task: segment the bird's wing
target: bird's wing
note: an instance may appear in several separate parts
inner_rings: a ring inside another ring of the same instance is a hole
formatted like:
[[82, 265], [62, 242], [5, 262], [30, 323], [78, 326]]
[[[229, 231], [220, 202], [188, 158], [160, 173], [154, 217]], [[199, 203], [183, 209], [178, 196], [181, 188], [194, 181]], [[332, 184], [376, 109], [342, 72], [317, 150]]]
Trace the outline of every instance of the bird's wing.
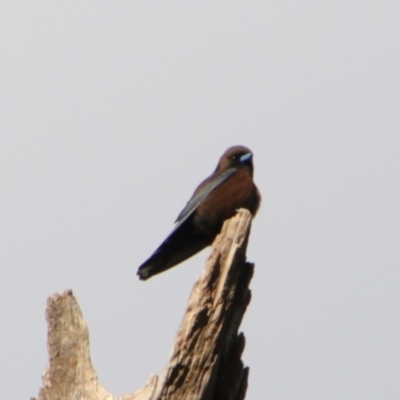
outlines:
[[193, 213], [204, 199], [217, 187], [221, 184], [233, 174], [236, 170], [236, 168], [231, 168], [224, 171], [217, 175], [213, 178], [207, 183], [196, 193], [193, 196], [178, 216], [175, 222], [177, 223], [175, 229]]

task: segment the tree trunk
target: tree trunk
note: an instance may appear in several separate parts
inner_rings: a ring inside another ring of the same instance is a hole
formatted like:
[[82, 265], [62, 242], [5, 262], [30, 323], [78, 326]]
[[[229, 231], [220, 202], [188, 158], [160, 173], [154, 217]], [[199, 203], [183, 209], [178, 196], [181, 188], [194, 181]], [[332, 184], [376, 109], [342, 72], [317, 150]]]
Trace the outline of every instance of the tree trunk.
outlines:
[[247, 263], [245, 255], [252, 217], [248, 211], [242, 209], [232, 218], [224, 223], [222, 230], [213, 243], [210, 254], [202, 274], [195, 284], [189, 299], [186, 311], [174, 342], [172, 354], [160, 378], [152, 374], [144, 388], [117, 398], [109, 394], [98, 381], [97, 376], [90, 359], [88, 330], [77, 302], [71, 290], [51, 296], [47, 302], [46, 318], [48, 323], [48, 344], [49, 362], [43, 377], [42, 387], [39, 392], [38, 400], [191, 400], [241, 400], [245, 398], [249, 369], [242, 364], [241, 357], [245, 344], [245, 339], [242, 333], [238, 334], [238, 328], [252, 296], [248, 287], [253, 274], [254, 264]]

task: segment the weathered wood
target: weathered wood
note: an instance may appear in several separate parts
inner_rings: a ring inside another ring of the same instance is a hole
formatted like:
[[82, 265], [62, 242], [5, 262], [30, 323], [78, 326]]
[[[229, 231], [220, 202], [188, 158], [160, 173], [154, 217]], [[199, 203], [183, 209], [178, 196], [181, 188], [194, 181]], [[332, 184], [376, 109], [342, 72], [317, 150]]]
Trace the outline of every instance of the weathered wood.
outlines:
[[244, 335], [238, 335], [238, 329], [251, 296], [248, 286], [253, 274], [253, 265], [245, 262], [245, 256], [251, 220], [251, 214], [246, 210], [240, 210], [235, 217], [225, 223], [221, 232], [214, 243], [203, 273], [195, 284], [189, 299], [188, 306], [176, 338], [170, 359], [158, 384], [155, 400], [177, 399], [182, 400], [206, 400], [210, 399], [227, 400], [240, 400], [244, 398], [247, 386], [248, 369], [243, 367], [241, 356], [244, 346]]
[[62, 294], [55, 294], [47, 299], [46, 319], [48, 324], [48, 337], [47, 346], [49, 357], [49, 362], [42, 378], [42, 385], [37, 400], [150, 400], [156, 388], [158, 378], [154, 375], [150, 376], [148, 383], [141, 389], [114, 399], [112, 395], [108, 393], [99, 382], [97, 376], [90, 359], [88, 330], [77, 301], [71, 290], [67, 290]]
[[42, 387], [39, 394], [38, 400], [94, 399], [99, 400], [108, 400], [112, 398], [99, 383], [90, 359], [89, 349], [88, 330], [77, 302], [71, 291], [67, 290], [62, 295], [56, 294], [50, 297], [47, 302], [46, 318], [48, 325], [48, 339], [47, 346], [49, 357], [49, 363], [42, 378]]
[[248, 286], [252, 277], [254, 265], [244, 261], [251, 221], [251, 214], [246, 210], [239, 210], [236, 216], [226, 222], [214, 243], [202, 274], [195, 284], [189, 299], [187, 309], [175, 340], [170, 358], [160, 379], [153, 374], [144, 388], [117, 398], [108, 393], [98, 381], [97, 376], [90, 359], [88, 330], [77, 302], [70, 290], [51, 296], [47, 302], [46, 318], [48, 323], [48, 343], [49, 363], [44, 373], [38, 400], [209, 400], [244, 400], [246, 391], [249, 369], [242, 364], [241, 357], [245, 344], [244, 335], [237, 333], [251, 296]]

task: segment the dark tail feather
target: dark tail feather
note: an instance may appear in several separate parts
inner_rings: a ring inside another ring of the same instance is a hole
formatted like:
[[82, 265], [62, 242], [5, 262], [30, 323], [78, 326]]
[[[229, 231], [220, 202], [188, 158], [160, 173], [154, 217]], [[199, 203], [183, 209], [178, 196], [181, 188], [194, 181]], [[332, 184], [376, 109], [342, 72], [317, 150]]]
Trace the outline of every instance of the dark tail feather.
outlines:
[[169, 254], [168, 250], [166, 251], [162, 248], [160, 248], [147, 260], [139, 267], [137, 274], [141, 280], [146, 280], [155, 275], [175, 266], [188, 258], [192, 256], [206, 247], [206, 245], [199, 245], [195, 247], [193, 246], [185, 251], [180, 251], [179, 253], [172, 255]]
[[146, 280], [155, 275], [175, 266], [203, 249], [207, 246], [211, 244], [212, 239], [208, 238], [192, 228], [191, 221], [185, 222], [172, 232], [149, 258], [139, 268], [137, 274], [141, 280]]

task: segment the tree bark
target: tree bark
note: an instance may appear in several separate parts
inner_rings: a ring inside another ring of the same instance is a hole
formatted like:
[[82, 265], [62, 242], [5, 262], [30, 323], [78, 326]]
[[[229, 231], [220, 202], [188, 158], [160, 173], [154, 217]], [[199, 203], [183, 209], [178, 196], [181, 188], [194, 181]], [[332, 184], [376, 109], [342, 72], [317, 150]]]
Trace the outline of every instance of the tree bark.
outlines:
[[88, 330], [77, 302], [71, 290], [51, 296], [47, 302], [46, 318], [48, 323], [48, 344], [49, 362], [44, 373], [38, 400], [202, 400], [244, 400], [246, 391], [249, 369], [242, 364], [241, 357], [245, 344], [244, 334], [237, 332], [251, 297], [249, 286], [255, 265], [246, 262], [245, 255], [251, 223], [251, 214], [246, 210], [239, 210], [235, 216], [224, 223], [222, 230], [213, 243], [211, 251], [202, 274], [193, 287], [184, 317], [175, 339], [171, 356], [160, 379], [153, 374], [143, 389], [116, 398], [109, 394], [98, 381], [97, 376], [90, 359]]

